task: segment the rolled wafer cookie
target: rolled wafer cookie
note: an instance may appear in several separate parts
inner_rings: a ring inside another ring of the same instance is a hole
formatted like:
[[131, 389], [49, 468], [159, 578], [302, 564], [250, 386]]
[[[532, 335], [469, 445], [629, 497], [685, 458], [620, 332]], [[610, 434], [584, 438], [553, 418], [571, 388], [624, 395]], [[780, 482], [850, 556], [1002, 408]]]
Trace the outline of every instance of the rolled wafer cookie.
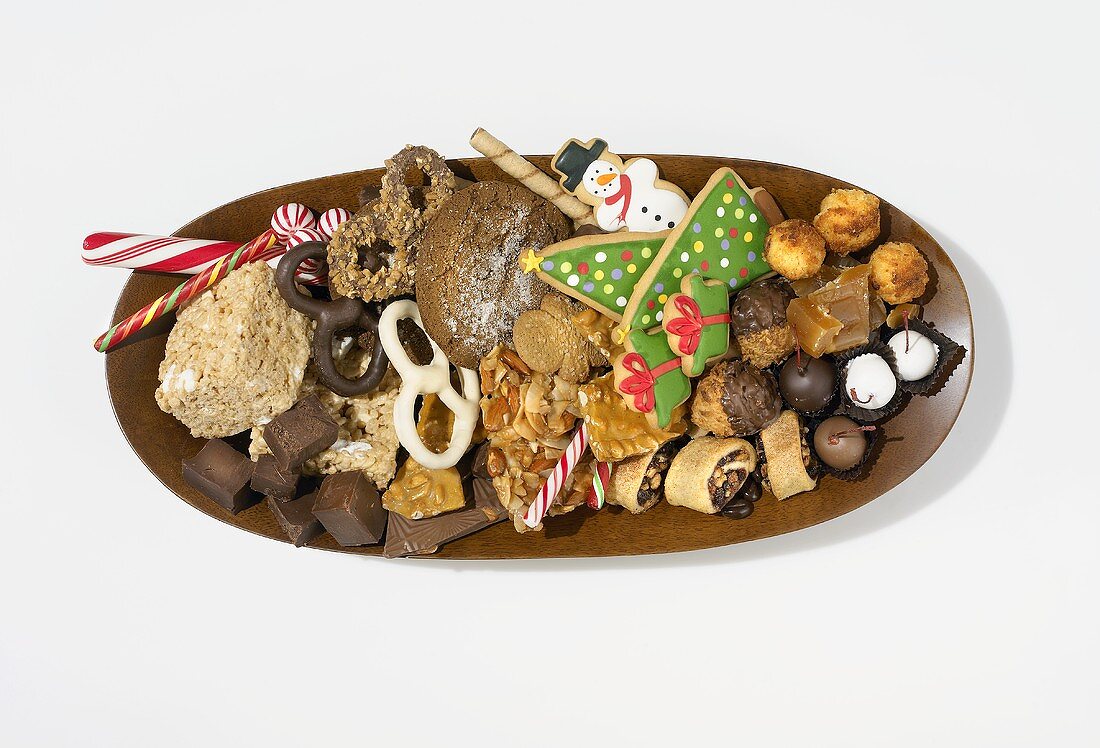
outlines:
[[563, 190], [559, 183], [482, 128], [478, 128], [471, 137], [470, 142], [475, 149], [491, 160], [504, 172], [518, 181], [533, 192], [551, 202], [578, 225], [595, 224], [592, 208]]
[[610, 476], [606, 489], [605, 496], [608, 503], [621, 506], [633, 514], [640, 514], [658, 503], [664, 494], [664, 479], [678, 445], [677, 441], [670, 441], [654, 451], [628, 458], [616, 464]]
[[748, 442], [739, 438], [702, 437], [693, 440], [683, 447], [673, 460], [665, 479], [665, 497], [667, 502], [672, 505], [685, 507], [709, 514], [716, 514], [737, 494], [747, 478], [756, 468], [757, 456], [754, 447]]

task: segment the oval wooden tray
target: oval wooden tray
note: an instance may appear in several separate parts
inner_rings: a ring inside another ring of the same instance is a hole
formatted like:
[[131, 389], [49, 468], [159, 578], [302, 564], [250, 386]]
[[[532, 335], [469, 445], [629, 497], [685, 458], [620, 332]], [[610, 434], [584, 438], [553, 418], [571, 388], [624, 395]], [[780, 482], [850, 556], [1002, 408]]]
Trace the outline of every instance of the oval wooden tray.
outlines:
[[[584, 508], [546, 522], [545, 532], [519, 534], [506, 522], [447, 545], [431, 558], [472, 559], [634, 555], [702, 549], [762, 538], [801, 529], [840, 516], [875, 499], [908, 478], [929, 459], [949, 433], [963, 405], [972, 376], [973, 334], [969, 303], [963, 282], [948, 255], [922, 227], [891, 204], [883, 202], [882, 240], [911, 241], [923, 251], [933, 267], [924, 318], [968, 349], [965, 357], [935, 398], [915, 397], [901, 413], [884, 424], [885, 445], [870, 475], [855, 483], [824, 476], [817, 490], [780, 502], [765, 493], [749, 518], [737, 521], [661, 504], [643, 515], [632, 516], [612, 506], [596, 513]], [[180, 462], [202, 446], [178, 421], [161, 411], [154, 400], [158, 368], [172, 320], [165, 320], [139, 338], [106, 355], [107, 384], [118, 422], [138, 457], [171, 491], [202, 512], [240, 528], [286, 542], [264, 502], [234, 517], [184, 483]], [[383, 169], [373, 169], [300, 182], [247, 196], [212, 211], [174, 232], [178, 236], [247, 241], [266, 228], [273, 208], [294, 200], [311, 206], [356, 208], [358, 191], [365, 185], [379, 186]], [[663, 155], [654, 157], [666, 178], [694, 195], [719, 166], [732, 166], [750, 186], [767, 187], [787, 216], [811, 219], [828, 190], [852, 185], [824, 175], [779, 164], [722, 157]], [[177, 284], [180, 276], [132, 273], [115, 308], [112, 325]], [[511, 180], [485, 158], [449, 161], [457, 175], [476, 180]], [[381, 547], [339, 548], [326, 533], [310, 547], [379, 556]], [[547, 170], [548, 156], [531, 156], [532, 162]]]

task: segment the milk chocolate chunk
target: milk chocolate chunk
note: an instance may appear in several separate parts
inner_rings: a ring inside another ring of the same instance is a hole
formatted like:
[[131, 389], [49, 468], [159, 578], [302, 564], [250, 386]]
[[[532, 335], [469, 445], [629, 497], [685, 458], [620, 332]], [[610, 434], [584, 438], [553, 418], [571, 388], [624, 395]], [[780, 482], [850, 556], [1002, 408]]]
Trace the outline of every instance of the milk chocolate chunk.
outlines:
[[471, 506], [455, 512], [418, 520], [411, 520], [394, 512], [389, 514], [386, 539], [383, 555], [388, 558], [412, 555], [421, 555], [433, 553], [446, 543], [463, 537], [507, 519], [508, 514], [499, 501], [491, 480], [483, 478], [474, 478], [472, 484], [473, 501]]
[[313, 512], [318, 493], [311, 493], [299, 498], [288, 501], [278, 501], [269, 496], [266, 500], [267, 504], [279, 525], [296, 547], [300, 547], [307, 544], [324, 533], [324, 528]]
[[290, 501], [295, 498], [300, 475], [299, 471], [281, 467], [274, 455], [261, 455], [255, 464], [251, 482], [252, 489], [261, 493], [270, 498], [285, 502]]
[[338, 438], [338, 425], [328, 413], [316, 395], [311, 394], [265, 425], [263, 433], [265, 441], [281, 467], [290, 470], [298, 470], [305, 461], [331, 446]]
[[253, 462], [222, 440], [209, 440], [195, 456], [182, 462], [183, 476], [187, 483], [234, 515], [256, 504], [263, 497], [251, 489], [249, 484], [253, 473]]
[[312, 513], [341, 546], [371, 545], [380, 542], [386, 525], [386, 512], [382, 505], [381, 497], [376, 487], [365, 474], [359, 471], [353, 471], [328, 475], [322, 483]]

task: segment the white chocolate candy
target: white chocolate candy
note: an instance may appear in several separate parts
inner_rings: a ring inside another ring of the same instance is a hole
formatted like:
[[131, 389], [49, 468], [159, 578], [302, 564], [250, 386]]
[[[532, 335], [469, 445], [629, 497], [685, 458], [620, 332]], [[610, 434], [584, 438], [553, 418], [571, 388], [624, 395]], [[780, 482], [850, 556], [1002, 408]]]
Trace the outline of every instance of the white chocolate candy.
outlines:
[[897, 388], [897, 381], [887, 361], [877, 354], [869, 353], [855, 357], [846, 366], [844, 390], [847, 397], [855, 404], [865, 409], [874, 410], [884, 407], [892, 400]]
[[[442, 469], [454, 466], [468, 449], [480, 414], [480, 385], [477, 373], [470, 369], [455, 367], [460, 375], [462, 390], [461, 395], [451, 384], [450, 363], [445, 354], [429, 336], [434, 356], [428, 365], [420, 366], [413, 363], [401, 343], [396, 325], [400, 319], [411, 319], [424, 330], [418, 306], [412, 300], [401, 300], [389, 304], [382, 313], [378, 325], [378, 340], [403, 381], [394, 406], [394, 423], [398, 439], [412, 458], [429, 470]], [[455, 415], [451, 438], [446, 450], [441, 453], [432, 452], [423, 443], [417, 431], [414, 410], [418, 396], [434, 393]]]
[[901, 379], [908, 382], [916, 381], [925, 378], [933, 372], [938, 361], [939, 353], [939, 348], [932, 340], [918, 332], [908, 331], [908, 344], [906, 331], [899, 331], [887, 343], [895, 355], [898, 372]]

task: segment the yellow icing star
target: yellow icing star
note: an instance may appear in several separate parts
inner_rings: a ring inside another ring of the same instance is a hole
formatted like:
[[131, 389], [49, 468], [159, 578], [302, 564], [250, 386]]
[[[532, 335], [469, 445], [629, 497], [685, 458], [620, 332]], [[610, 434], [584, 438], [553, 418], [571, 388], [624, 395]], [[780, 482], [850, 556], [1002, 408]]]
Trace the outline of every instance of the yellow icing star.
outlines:
[[523, 270], [525, 274], [537, 270], [543, 259], [542, 257], [537, 255], [533, 250], [529, 249], [526, 256], [520, 258], [523, 265]]
[[629, 332], [629, 327], [617, 327], [613, 332], [613, 338], [616, 343], [620, 345], [625, 344], [626, 337]]

